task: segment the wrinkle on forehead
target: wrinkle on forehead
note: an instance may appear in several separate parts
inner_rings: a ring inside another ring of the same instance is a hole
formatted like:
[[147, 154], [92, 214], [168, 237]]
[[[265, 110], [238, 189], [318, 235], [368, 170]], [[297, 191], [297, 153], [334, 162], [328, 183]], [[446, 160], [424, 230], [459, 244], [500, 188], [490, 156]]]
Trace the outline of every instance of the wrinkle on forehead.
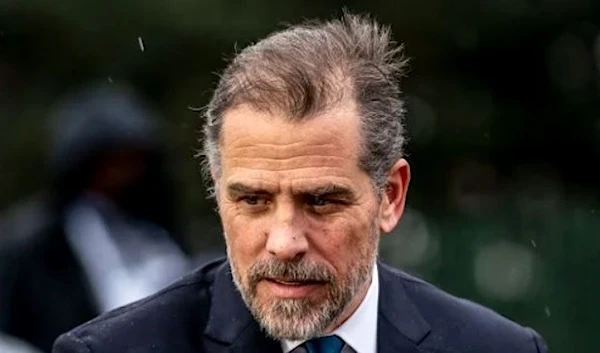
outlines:
[[356, 162], [351, 159], [328, 156], [295, 156], [295, 157], [275, 159], [260, 157], [230, 157], [227, 161], [226, 168], [245, 168], [251, 170], [289, 171], [294, 171], [299, 172], [305, 168], [309, 173], [311, 169], [318, 169], [318, 171], [327, 173], [332, 172], [335, 174], [342, 171], [340, 169], [346, 165], [350, 167]]
[[[225, 140], [223, 151], [222, 155], [226, 158], [239, 158], [271, 160], [294, 160], [298, 161], [311, 158], [326, 158], [342, 160], [357, 160], [354, 141], [342, 138], [341, 134], [325, 132], [313, 133], [294, 125], [278, 128], [268, 128], [263, 131], [253, 131], [249, 128], [245, 131], [235, 131], [235, 137], [231, 137], [229, 141]], [[264, 142], [266, 139], [269, 143]]]
[[[302, 150], [302, 155], [318, 155], [328, 151], [335, 151], [339, 146], [334, 143], [313, 143], [307, 140], [276, 143], [257, 143], [255, 138], [250, 137], [248, 138], [239, 137], [236, 141], [232, 141], [229, 154], [234, 154], [238, 157], [254, 157], [258, 155], [264, 158], [281, 159], [285, 158], [302, 157], [298, 153], [298, 149]], [[294, 131], [289, 129], [288, 133], [293, 135]]]

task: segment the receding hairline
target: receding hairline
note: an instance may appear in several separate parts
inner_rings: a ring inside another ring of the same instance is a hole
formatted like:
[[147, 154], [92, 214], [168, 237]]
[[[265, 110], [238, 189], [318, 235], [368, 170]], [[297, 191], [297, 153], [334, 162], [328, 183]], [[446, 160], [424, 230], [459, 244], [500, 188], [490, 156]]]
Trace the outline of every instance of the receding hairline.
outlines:
[[[318, 109], [313, 110], [301, 115], [296, 115], [291, 112], [280, 104], [275, 103], [271, 104], [255, 104], [254, 100], [243, 99], [243, 97], [236, 97], [220, 114], [223, 121], [230, 111], [247, 108], [258, 113], [263, 113], [275, 118], [281, 118], [286, 121], [293, 122], [300, 122], [317, 118], [337, 110], [343, 110], [348, 106], [352, 107], [352, 113], [359, 115], [360, 111], [354, 88], [349, 77], [339, 78], [341, 77], [332, 77], [330, 83], [335, 81], [335, 91], [329, 92], [326, 102]], [[286, 92], [279, 92], [282, 94]]]

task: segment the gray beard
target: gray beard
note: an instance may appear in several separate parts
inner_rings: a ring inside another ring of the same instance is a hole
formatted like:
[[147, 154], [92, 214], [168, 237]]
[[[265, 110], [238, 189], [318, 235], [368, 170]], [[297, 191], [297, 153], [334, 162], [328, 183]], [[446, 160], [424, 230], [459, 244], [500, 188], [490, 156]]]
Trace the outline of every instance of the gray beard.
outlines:
[[324, 335], [326, 329], [332, 326], [347, 310], [349, 305], [360, 291], [370, 282], [373, 269], [377, 258], [378, 240], [373, 238], [374, 244], [370, 245], [368, 262], [359, 261], [357, 266], [351, 269], [348, 276], [341, 282], [337, 280], [329, 284], [326, 297], [317, 303], [312, 298], [292, 299], [276, 299], [260, 302], [256, 297], [255, 286], [244, 284], [230, 253], [228, 249], [228, 257], [231, 267], [233, 280], [244, 301], [255, 319], [266, 333], [275, 340], [305, 340]]

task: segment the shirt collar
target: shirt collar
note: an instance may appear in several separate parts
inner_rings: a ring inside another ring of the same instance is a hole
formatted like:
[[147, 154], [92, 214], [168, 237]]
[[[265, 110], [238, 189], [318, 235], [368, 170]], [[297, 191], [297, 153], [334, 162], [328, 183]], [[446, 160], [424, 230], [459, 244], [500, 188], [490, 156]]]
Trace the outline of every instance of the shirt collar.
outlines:
[[[337, 335], [357, 353], [376, 353], [377, 328], [379, 289], [379, 281], [377, 263], [373, 267], [372, 279], [368, 291], [360, 305], [350, 317], [341, 325], [330, 334]], [[283, 353], [288, 353], [306, 341], [291, 341], [285, 340], [281, 342]]]

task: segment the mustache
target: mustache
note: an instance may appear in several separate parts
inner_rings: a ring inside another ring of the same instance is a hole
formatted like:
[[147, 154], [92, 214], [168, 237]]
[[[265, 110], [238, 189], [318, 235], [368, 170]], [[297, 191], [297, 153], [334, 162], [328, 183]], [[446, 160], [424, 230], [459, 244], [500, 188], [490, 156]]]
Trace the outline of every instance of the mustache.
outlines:
[[307, 281], [330, 282], [334, 282], [335, 278], [334, 274], [325, 266], [318, 263], [305, 261], [297, 262], [286, 262], [273, 259], [262, 260], [255, 263], [251, 266], [248, 272], [248, 279], [253, 286], [261, 280], [271, 278], [282, 278], [291, 281]]

